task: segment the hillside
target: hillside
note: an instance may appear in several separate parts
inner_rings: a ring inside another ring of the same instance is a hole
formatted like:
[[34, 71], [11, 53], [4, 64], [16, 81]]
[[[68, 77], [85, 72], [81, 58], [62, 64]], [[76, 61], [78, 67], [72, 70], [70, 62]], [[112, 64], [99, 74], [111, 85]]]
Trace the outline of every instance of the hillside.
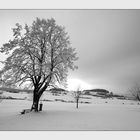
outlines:
[[21, 92], [32, 93], [33, 91], [34, 90], [21, 89], [12, 88], [0, 87], [0, 90], [3, 91], [9, 92], [12, 93], [17, 93]]

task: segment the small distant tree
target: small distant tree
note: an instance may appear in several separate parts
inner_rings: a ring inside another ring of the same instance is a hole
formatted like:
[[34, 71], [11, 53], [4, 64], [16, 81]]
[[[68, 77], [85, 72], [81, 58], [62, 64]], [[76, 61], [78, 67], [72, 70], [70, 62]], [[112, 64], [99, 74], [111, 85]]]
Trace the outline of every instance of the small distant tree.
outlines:
[[6, 86], [17, 85], [15, 86], [20, 86], [26, 83], [30, 84], [33, 88], [33, 104], [31, 110], [38, 111], [38, 106], [40, 98], [45, 90], [50, 86], [54, 85], [57, 83], [65, 85], [68, 71], [69, 68], [73, 70], [77, 68], [74, 63], [78, 58], [74, 48], [71, 47], [70, 40], [68, 34], [63, 26], [58, 26], [53, 18], [48, 20], [36, 18], [33, 22], [31, 26], [27, 25], [26, 23], [24, 27], [17, 23], [15, 28], [13, 28], [13, 39], [11, 40], [0, 48], [1, 53], [9, 54], [6, 60], [2, 62], [4, 65], [3, 69], [0, 72], [0, 79], [2, 84]]
[[140, 86], [137, 84], [135, 84], [129, 91], [132, 96], [137, 100], [140, 101]]
[[79, 86], [76, 91], [74, 91], [73, 95], [76, 103], [76, 107], [78, 110], [79, 104], [79, 100], [82, 94], [82, 91], [80, 90], [80, 86]]
[[3, 99], [1, 95], [3, 94], [3, 91], [0, 91], [0, 103], [1, 103]]
[[108, 93], [107, 96], [106, 94], [107, 98], [112, 98], [113, 100], [113, 92]]
[[113, 92], [110, 92], [110, 96], [113, 97]]

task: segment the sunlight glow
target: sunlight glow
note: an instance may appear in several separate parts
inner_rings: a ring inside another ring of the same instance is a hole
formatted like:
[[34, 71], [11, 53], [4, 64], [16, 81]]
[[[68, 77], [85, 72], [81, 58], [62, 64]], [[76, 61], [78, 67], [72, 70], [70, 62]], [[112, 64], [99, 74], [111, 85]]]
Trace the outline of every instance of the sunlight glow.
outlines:
[[68, 79], [68, 83], [67, 81], [68, 85], [68, 90], [77, 90], [79, 86], [80, 90], [88, 89], [91, 89], [92, 87], [92, 86], [85, 82], [79, 79]]

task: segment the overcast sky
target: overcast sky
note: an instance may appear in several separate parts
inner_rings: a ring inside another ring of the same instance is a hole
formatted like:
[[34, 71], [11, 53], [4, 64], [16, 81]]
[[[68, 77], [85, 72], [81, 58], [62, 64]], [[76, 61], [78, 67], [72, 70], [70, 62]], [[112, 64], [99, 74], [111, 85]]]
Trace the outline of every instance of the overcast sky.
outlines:
[[[140, 10], [0, 10], [0, 46], [8, 41], [12, 36], [12, 32], [11, 28], [15, 27], [15, 23], [26, 24], [24, 23], [31, 24], [36, 17], [43, 18], [47, 19], [53, 17], [56, 21], [57, 24], [62, 25], [66, 27], [66, 31], [69, 33], [72, 45], [72, 47], [76, 48], [77, 54], [78, 52], [79, 60], [75, 63], [78, 65], [79, 69], [75, 71], [69, 71], [69, 75], [68, 79], [69, 83], [68, 87], [72, 90], [72, 83], [76, 82], [82, 86], [85, 84], [85, 88], [105, 88], [112, 91], [121, 93], [125, 92], [132, 86], [136, 83], [140, 83]], [[0, 60], [4, 60], [5, 56], [0, 53]]]

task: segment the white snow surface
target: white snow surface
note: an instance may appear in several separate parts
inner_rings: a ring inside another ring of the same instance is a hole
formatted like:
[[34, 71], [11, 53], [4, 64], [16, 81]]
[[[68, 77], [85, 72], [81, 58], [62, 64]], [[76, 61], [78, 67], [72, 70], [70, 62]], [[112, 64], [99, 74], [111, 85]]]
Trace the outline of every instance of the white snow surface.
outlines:
[[[95, 97], [87, 96], [92, 99], [80, 99], [83, 101], [87, 101], [91, 104], [79, 103], [79, 107], [80, 108], [76, 109], [76, 103], [70, 103], [58, 101], [53, 101], [56, 99], [63, 99], [69, 101], [74, 99], [70, 96], [65, 95], [61, 96], [55, 96], [47, 95], [42, 97], [52, 101], [53, 102], [43, 101], [43, 111], [37, 113], [33, 112], [22, 115], [19, 113], [24, 109], [28, 109], [32, 106], [32, 101], [27, 99], [28, 100], [16, 100], [4, 99], [0, 104], [0, 130], [140, 130], [140, 105], [138, 105], [138, 102], [129, 100], [107, 99], [103, 99]], [[20, 97], [25, 97], [24, 92]], [[10, 92], [8, 96], [11, 96]], [[16, 96], [15, 94], [12, 95]]]

